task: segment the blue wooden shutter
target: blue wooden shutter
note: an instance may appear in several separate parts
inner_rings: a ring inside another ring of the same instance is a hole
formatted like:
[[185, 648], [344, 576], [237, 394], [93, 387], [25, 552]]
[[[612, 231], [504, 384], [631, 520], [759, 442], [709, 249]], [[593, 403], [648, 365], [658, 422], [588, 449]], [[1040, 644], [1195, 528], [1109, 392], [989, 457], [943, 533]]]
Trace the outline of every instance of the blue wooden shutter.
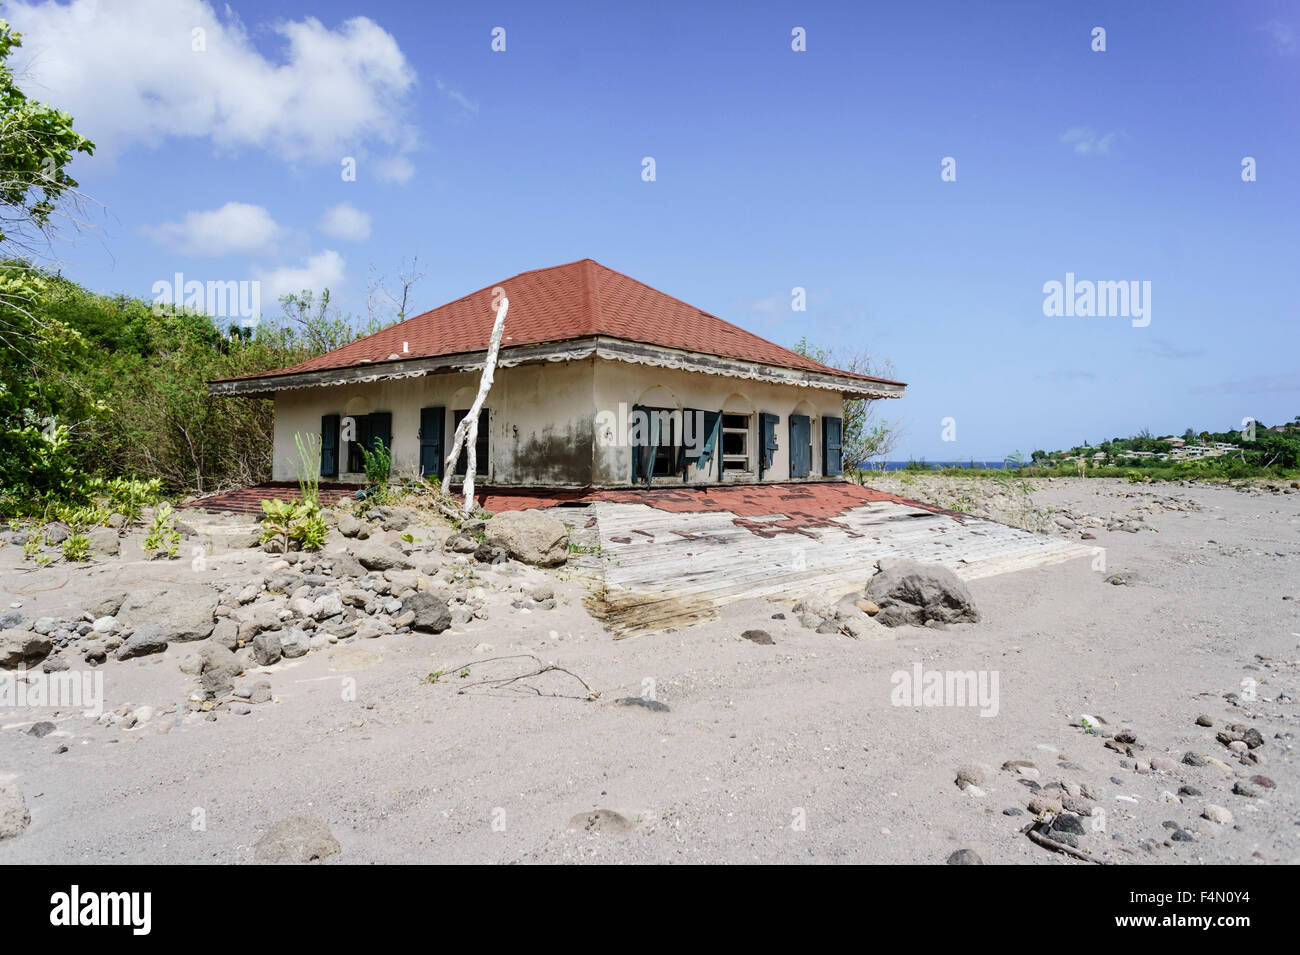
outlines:
[[331, 414], [322, 416], [321, 423], [321, 477], [336, 477], [338, 473], [339, 459], [340, 414]]
[[759, 478], [763, 477], [766, 471], [772, 467], [775, 453], [778, 449], [776, 429], [779, 419], [778, 415], [767, 413], [760, 413], [760, 430], [761, 438]]
[[802, 415], [791, 415], [789, 419], [790, 449], [790, 478], [797, 478], [807, 477], [810, 472], [810, 420], [808, 416]]
[[827, 476], [841, 475], [843, 471], [842, 452], [842, 418], [836, 417], [823, 417], [823, 454], [824, 460], [823, 473]]
[[419, 443], [420, 452], [419, 462], [421, 475], [427, 478], [436, 478], [440, 480], [444, 477], [444, 441], [445, 407], [423, 407], [420, 412]]
[[392, 416], [390, 412], [374, 412], [369, 415], [369, 437], [368, 448], [373, 454], [380, 442], [391, 451], [392, 447]]
[[[700, 470], [711, 466], [713, 454], [718, 444], [722, 412], [718, 411], [704, 411], [696, 409], [683, 409], [683, 471], [688, 464], [693, 464]], [[686, 445], [688, 433], [695, 447], [691, 448]]]

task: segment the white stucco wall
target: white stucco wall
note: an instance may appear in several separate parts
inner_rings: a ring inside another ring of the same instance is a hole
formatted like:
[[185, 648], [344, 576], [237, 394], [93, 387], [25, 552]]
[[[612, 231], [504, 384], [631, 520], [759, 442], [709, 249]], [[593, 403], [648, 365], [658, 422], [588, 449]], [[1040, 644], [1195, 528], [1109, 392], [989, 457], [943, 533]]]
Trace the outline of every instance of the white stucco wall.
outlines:
[[[842, 395], [837, 392], [618, 362], [601, 361], [596, 364], [594, 391], [597, 413], [630, 414], [634, 405], [678, 409], [721, 410], [727, 413], [742, 413], [750, 416], [749, 449], [752, 469], [744, 473], [723, 472], [722, 483], [758, 482], [759, 413], [777, 414], [777, 449], [771, 467], [762, 472], [762, 483], [790, 481], [789, 415], [793, 414], [809, 415], [813, 451], [811, 472], [806, 480], [822, 480], [822, 416], [842, 417]], [[595, 447], [594, 483], [601, 486], [627, 485], [631, 478], [631, 447], [603, 428]], [[719, 484], [717, 453], [708, 469], [688, 468], [686, 484]], [[652, 484], [683, 484], [680, 476], [655, 478]]]
[[[631, 483], [631, 449], [624, 434], [594, 434], [599, 412], [630, 415], [634, 405], [715, 410], [750, 415], [750, 471], [724, 473], [723, 482], [758, 481], [758, 413], [777, 414], [777, 449], [772, 466], [761, 476], [764, 483], [789, 481], [789, 415], [808, 414], [813, 446], [811, 480], [822, 480], [822, 417], [842, 415], [842, 396], [836, 392], [590, 358], [499, 369], [487, 403], [490, 418], [489, 473], [479, 482], [506, 486], [621, 487]], [[446, 449], [450, 449], [454, 411], [470, 407], [480, 378], [476, 372], [277, 392], [275, 399], [273, 479], [291, 482], [297, 478], [296, 433], [319, 434], [323, 415], [357, 416], [384, 410], [392, 415], [393, 476], [414, 475], [418, 470], [420, 408], [444, 406]], [[687, 484], [717, 484], [719, 473], [716, 454], [709, 470], [689, 469]], [[346, 448], [340, 448], [340, 475], [325, 479], [364, 484], [364, 474], [346, 472]], [[682, 484], [681, 477], [655, 478], [657, 485]]]
[[[498, 369], [486, 406], [489, 411], [489, 473], [478, 482], [527, 485], [584, 486], [590, 483], [593, 412], [592, 359], [574, 362], [554, 363]], [[297, 480], [296, 433], [320, 434], [322, 416], [335, 413], [345, 416], [384, 411], [392, 414], [392, 475], [414, 475], [418, 467], [420, 410], [425, 407], [445, 407], [445, 451], [450, 451], [454, 411], [470, 407], [478, 387], [479, 373], [475, 372], [278, 392], [275, 397], [273, 479], [288, 481]], [[340, 475], [325, 479], [364, 484], [364, 474], [345, 472], [347, 453], [340, 449]]]

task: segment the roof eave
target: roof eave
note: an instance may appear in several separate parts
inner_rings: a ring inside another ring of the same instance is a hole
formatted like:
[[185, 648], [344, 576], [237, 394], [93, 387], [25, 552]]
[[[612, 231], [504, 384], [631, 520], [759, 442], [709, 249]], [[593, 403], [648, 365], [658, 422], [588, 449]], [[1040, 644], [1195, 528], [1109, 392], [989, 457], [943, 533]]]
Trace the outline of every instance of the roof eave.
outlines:
[[[504, 367], [532, 362], [578, 360], [593, 356], [603, 359], [832, 391], [850, 397], [895, 398], [904, 396], [905, 383], [788, 367], [664, 347], [605, 336], [502, 348], [498, 362]], [[406, 360], [363, 363], [343, 368], [323, 369], [209, 382], [209, 394], [221, 396], [269, 397], [278, 391], [420, 377], [430, 374], [481, 370], [487, 351], [480, 351]]]

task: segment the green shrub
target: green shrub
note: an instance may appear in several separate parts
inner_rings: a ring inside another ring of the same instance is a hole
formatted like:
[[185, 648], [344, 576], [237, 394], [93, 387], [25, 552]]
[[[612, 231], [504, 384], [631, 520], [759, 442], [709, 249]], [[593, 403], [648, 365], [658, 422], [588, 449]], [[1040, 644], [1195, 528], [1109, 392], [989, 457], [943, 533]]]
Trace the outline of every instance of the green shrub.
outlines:
[[260, 502], [264, 514], [261, 541], [279, 541], [281, 552], [288, 552], [292, 543], [297, 543], [303, 550], [317, 550], [323, 545], [328, 529], [318, 503], [314, 501], [289, 501], [277, 499], [265, 499]]
[[91, 490], [106, 497], [114, 512], [124, 515], [128, 528], [139, 523], [143, 509], [160, 503], [163, 483], [157, 478], [146, 481], [124, 478], [115, 478], [109, 480], [95, 479], [90, 484]]
[[371, 484], [381, 489], [381, 493], [386, 490], [390, 475], [391, 465], [391, 450], [381, 441], [377, 441], [373, 451], [362, 446], [361, 451], [366, 475]]
[[143, 545], [145, 552], [151, 559], [164, 554], [170, 559], [176, 557], [182, 534], [172, 525], [173, 509], [169, 503], [164, 502], [158, 507]]
[[73, 533], [62, 542], [61, 549], [63, 557], [68, 562], [84, 562], [90, 559], [90, 540], [84, 533]]
[[319, 491], [321, 460], [321, 440], [319, 435], [311, 434], [305, 436], [300, 432], [295, 434], [295, 441], [298, 457], [298, 482], [302, 501], [314, 504], [319, 504]]

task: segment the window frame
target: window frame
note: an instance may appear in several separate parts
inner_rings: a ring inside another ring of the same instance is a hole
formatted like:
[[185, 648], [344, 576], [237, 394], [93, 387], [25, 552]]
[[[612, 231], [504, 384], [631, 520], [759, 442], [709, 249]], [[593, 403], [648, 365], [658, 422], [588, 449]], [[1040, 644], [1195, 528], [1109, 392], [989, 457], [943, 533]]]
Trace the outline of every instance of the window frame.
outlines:
[[[721, 441], [718, 451], [721, 462], [721, 472], [752, 472], [752, 451], [753, 443], [751, 439], [754, 417], [752, 413], [735, 413], [723, 411], [720, 425]], [[726, 437], [730, 434], [743, 436], [743, 453], [725, 453]], [[727, 418], [744, 419], [745, 427], [728, 426]]]

